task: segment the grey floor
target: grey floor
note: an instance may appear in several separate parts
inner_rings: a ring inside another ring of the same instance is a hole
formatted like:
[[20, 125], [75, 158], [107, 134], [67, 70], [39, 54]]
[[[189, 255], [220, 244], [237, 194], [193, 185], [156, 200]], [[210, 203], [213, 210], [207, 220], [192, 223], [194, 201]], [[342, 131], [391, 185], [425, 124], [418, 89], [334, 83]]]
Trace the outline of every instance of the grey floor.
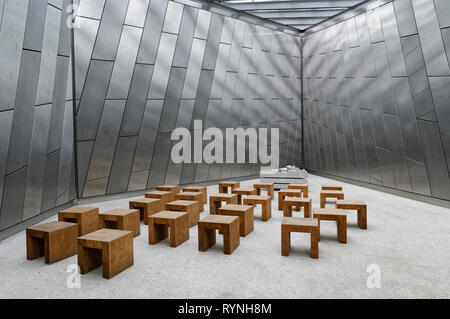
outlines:
[[[267, 222], [260, 221], [260, 208], [255, 210], [255, 231], [245, 238], [241, 238], [241, 245], [229, 256], [222, 253], [222, 239], [219, 234], [217, 245], [206, 252], [198, 252], [197, 227], [191, 228], [189, 241], [176, 248], [169, 248], [168, 240], [152, 246], [147, 243], [148, 229], [142, 224], [140, 236], [134, 239], [134, 266], [109, 280], [103, 279], [101, 267], [81, 277], [80, 289], [67, 287], [67, 267], [77, 262], [76, 255], [52, 265], [45, 265], [43, 258], [32, 261], [26, 261], [25, 232], [21, 233], [0, 243], [0, 298], [450, 298], [450, 210], [436, 206], [340, 182], [344, 187], [346, 199], [364, 199], [368, 205], [368, 230], [360, 230], [356, 225], [356, 213], [349, 212], [348, 244], [338, 244], [335, 223], [327, 222], [322, 225], [322, 238], [319, 249], [320, 259], [314, 260], [309, 257], [309, 236], [305, 234], [293, 234], [291, 256], [282, 258], [280, 248], [280, 225], [283, 214], [276, 209], [276, 198], [273, 202], [273, 217]], [[313, 199], [313, 207], [319, 207], [320, 184], [334, 182], [325, 178], [309, 175], [310, 195]], [[370, 273], [366, 271], [371, 264], [379, 266], [381, 288], [369, 288], [367, 283]], [[102, 211], [118, 207], [127, 208], [129, 198], [95, 203]], [[217, 192], [217, 186], [208, 187], [209, 194]], [[241, 185], [251, 185], [254, 181], [245, 181]], [[209, 213], [206, 205], [202, 218]]]

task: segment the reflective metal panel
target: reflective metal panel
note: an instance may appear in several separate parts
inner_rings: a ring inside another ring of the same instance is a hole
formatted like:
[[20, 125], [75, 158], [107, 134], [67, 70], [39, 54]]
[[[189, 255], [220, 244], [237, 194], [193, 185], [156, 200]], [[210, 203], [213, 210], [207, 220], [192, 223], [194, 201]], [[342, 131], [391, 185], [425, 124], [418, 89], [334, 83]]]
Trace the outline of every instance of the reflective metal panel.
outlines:
[[[10, 136], [11, 128], [13, 115], [13, 111], [5, 111], [0, 113], [0, 203], [2, 202], [3, 190], [5, 174], [7, 162], [7, 158]], [[1, 228], [1, 223], [0, 226]]]
[[71, 186], [70, 181], [73, 171], [73, 150], [73, 105], [71, 101], [65, 102], [65, 110], [64, 114], [62, 132], [58, 134], [62, 135], [61, 152], [61, 156], [59, 166], [57, 196], [60, 196], [69, 190]]
[[171, 33], [178, 34], [179, 29], [181, 20], [183, 13], [183, 5], [172, 1], [169, 1], [166, 13], [166, 17], [164, 23], [162, 31], [165, 32]]
[[80, 0], [77, 15], [94, 19], [99, 19], [101, 18], [105, 2], [105, 0]]
[[222, 31], [224, 17], [216, 14], [213, 14], [211, 18], [211, 23], [207, 38], [204, 57], [202, 67], [202, 69], [214, 70], [214, 65], [215, 67], [218, 52], [219, 44], [218, 40]]
[[164, 184], [166, 174], [167, 166], [169, 159], [171, 147], [170, 133], [158, 133], [153, 153], [153, 157], [150, 172], [148, 181], [147, 188], [149, 188]]
[[436, 11], [438, 18], [441, 29], [442, 28], [450, 27], [450, 2], [445, 0], [435, 0], [434, 3], [435, 3]]
[[[201, 67], [205, 50], [206, 41], [198, 39], [193, 39], [192, 44], [192, 48], [190, 53], [186, 77], [182, 94], [182, 98], [187, 99], [194, 99], [196, 95], [200, 76]], [[219, 58], [220, 56], [220, 48], [219, 50]]]
[[171, 70], [168, 84], [166, 98], [164, 102], [159, 128], [159, 132], [163, 132], [172, 131], [175, 127], [178, 112], [180, 105], [181, 96], [183, 88], [185, 82], [186, 70], [185, 68], [179, 68], [173, 67]]
[[197, 22], [194, 34], [195, 39], [196, 38], [204, 39], [206, 40], [210, 26], [212, 14], [209, 11], [199, 10], [198, 15]]
[[128, 188], [128, 184], [132, 166], [136, 147], [138, 138], [137, 136], [132, 136], [128, 137], [119, 137], [118, 139], [108, 184], [106, 193], [109, 194], [117, 193], [126, 192]]
[[415, 34], [417, 33], [417, 28], [413, 10], [412, 5], [410, 0], [397, 0], [393, 2], [395, 11], [395, 15], [400, 36], [405, 36]]
[[55, 207], [56, 205], [57, 189], [58, 175], [58, 169], [54, 168], [57, 168], [60, 161], [60, 151], [55, 151], [57, 152], [47, 155], [45, 168], [44, 179], [43, 178], [44, 184], [42, 190], [43, 190], [41, 211], [45, 212]]
[[3, 201], [2, 206], [0, 217], [0, 230], [3, 230], [18, 223], [22, 221], [22, 216], [24, 200], [25, 196], [26, 180], [27, 172], [29, 167], [25, 167], [5, 177], [3, 197], [9, 199]]
[[[193, 43], [193, 37], [195, 29], [197, 18], [198, 10], [191, 7], [185, 6], [184, 9], [182, 18], [175, 52], [172, 65], [182, 67], [187, 67], [190, 57], [190, 51], [192, 57]], [[203, 60], [203, 53], [201, 53], [202, 58]]]
[[[27, 25], [25, 31], [25, 36], [23, 40], [23, 47], [27, 49], [38, 51], [42, 51], [44, 28], [45, 24], [49, 22], [51, 19], [46, 19], [47, 10], [51, 15], [51, 11], [60, 13], [60, 10], [50, 6], [47, 6], [47, 1], [43, 0], [38, 0], [29, 2], [28, 9], [28, 15], [26, 19]], [[58, 31], [57, 27], [54, 31]]]
[[230, 51], [230, 45], [220, 43], [219, 50], [214, 71], [214, 76], [211, 91], [210, 98], [222, 98], [222, 92], [225, 81], [225, 78], [228, 62]]
[[142, 28], [144, 25], [147, 12], [150, 0], [130, 0], [125, 20], [125, 24]]

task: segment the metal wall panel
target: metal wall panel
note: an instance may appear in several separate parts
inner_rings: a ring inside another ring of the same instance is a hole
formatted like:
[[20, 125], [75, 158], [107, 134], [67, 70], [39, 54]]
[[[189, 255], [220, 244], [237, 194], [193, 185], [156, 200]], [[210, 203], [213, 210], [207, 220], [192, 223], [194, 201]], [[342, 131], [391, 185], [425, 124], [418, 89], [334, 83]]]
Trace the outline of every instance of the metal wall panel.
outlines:
[[[177, 43], [172, 65], [182, 67], [187, 67], [192, 55], [193, 46], [191, 51], [191, 46], [195, 45], [194, 44], [193, 39], [197, 19], [198, 11], [197, 9], [191, 7], [185, 6], [182, 17], [180, 26], [179, 35], [177, 39]], [[203, 52], [201, 55], [203, 56]], [[191, 54], [188, 53], [191, 52]]]
[[182, 17], [183, 13], [183, 9], [184, 7], [182, 4], [171, 1], [169, 1], [168, 5], [165, 19], [162, 31], [165, 32], [171, 33], [178, 34]]
[[185, 82], [186, 72], [186, 68], [181, 68], [173, 67], [170, 72], [166, 98], [164, 102], [160, 122], [159, 128], [159, 132], [164, 132], [171, 131], [176, 128], [175, 126], [181, 99], [182, 90]]
[[26, 183], [26, 179], [28, 167], [24, 167], [11, 174], [6, 176], [4, 184], [3, 198], [7, 198], [9, 200], [4, 200], [2, 203], [0, 218], [0, 230], [3, 230], [21, 222], [25, 195]]
[[192, 48], [189, 57], [189, 61], [187, 67], [186, 78], [184, 82], [184, 86], [182, 94], [182, 99], [194, 99], [196, 96], [200, 75], [201, 67], [205, 51], [206, 41], [198, 39], [193, 39], [192, 44]]
[[106, 193], [109, 194], [117, 193], [126, 192], [128, 188], [129, 177], [131, 172], [132, 165], [138, 137], [136, 136], [130, 136], [128, 137], [119, 137], [117, 143], [116, 149], [109, 179]]
[[82, 17], [86, 17], [99, 20], [101, 18], [105, 3], [105, 0], [80, 0], [77, 15]]
[[197, 23], [195, 28], [194, 37], [197, 38], [204, 39], [206, 40], [210, 26], [212, 14], [211, 12], [202, 10], [199, 10], [198, 14]]
[[129, 3], [127, 14], [125, 20], [125, 25], [129, 25], [142, 28], [144, 27], [145, 21], [146, 16], [150, 0], [130, 0]]

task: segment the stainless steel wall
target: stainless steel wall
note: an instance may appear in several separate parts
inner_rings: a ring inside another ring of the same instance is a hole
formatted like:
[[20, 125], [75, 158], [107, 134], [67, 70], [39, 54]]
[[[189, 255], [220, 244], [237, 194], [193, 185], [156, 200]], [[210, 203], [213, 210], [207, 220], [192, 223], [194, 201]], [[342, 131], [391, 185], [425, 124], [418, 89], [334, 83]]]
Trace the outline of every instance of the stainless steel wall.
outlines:
[[291, 163], [299, 165], [301, 158], [301, 79], [300, 38], [197, 8], [166, 0], [81, 0], [77, 20], [81, 27], [75, 30], [76, 79], [78, 111], [77, 115], [79, 164], [79, 190], [82, 197], [117, 193], [145, 189], [164, 183], [185, 184], [254, 174], [259, 172], [257, 165], [243, 164], [224, 165], [176, 164], [170, 162], [171, 132], [177, 127], [193, 128], [193, 120], [201, 119], [206, 127], [279, 127], [281, 131], [281, 164]]
[[71, 40], [70, 30], [66, 27], [67, 13], [65, 9], [70, 0], [0, 0], [0, 206], [0, 231], [40, 214], [69, 201], [74, 198], [73, 149], [72, 91], [70, 66]]
[[397, 0], [389, 3], [305, 37], [303, 46], [305, 153], [307, 167], [321, 172], [383, 186], [442, 199], [450, 200], [450, 66], [450, 0]]

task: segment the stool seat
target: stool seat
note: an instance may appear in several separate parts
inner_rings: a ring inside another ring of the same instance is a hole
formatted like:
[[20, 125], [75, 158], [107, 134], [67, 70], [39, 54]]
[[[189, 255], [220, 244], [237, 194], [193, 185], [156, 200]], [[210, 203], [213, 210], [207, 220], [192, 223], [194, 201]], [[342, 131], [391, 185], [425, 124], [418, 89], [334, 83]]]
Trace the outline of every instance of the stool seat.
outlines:
[[322, 190], [320, 194], [320, 206], [321, 208], [325, 208], [327, 198], [329, 198], [344, 199], [344, 194], [342, 191], [336, 190]]
[[283, 210], [283, 202], [285, 197], [302, 197], [302, 191], [298, 189], [280, 189], [278, 192], [278, 210]]
[[303, 197], [308, 197], [308, 184], [289, 184], [288, 187], [288, 189], [294, 189], [301, 190], [303, 194]]
[[200, 210], [199, 203], [201, 203], [197, 201], [185, 200], [176, 200], [171, 202], [170, 202], [165, 205], [165, 209], [169, 211], [178, 211], [185, 212], [189, 214], [189, 226], [191, 227], [196, 226], [200, 218]]
[[321, 189], [324, 190], [335, 190], [342, 191], [343, 189], [344, 188], [340, 185], [326, 184], [322, 185]]
[[187, 186], [189, 187], [184, 187], [182, 191], [185, 192], [201, 192], [203, 195], [203, 204], [207, 204], [207, 187], [205, 186]]
[[142, 198], [136, 199], [129, 201], [129, 208], [132, 209], [139, 209], [140, 213], [140, 220], [144, 220], [144, 224], [148, 224], [148, 220], [147, 222], [148, 216], [161, 211], [164, 210], [164, 204], [162, 200], [161, 199], [153, 198], [147, 198]]
[[115, 209], [99, 214], [99, 228], [104, 228], [122, 230], [132, 231], [135, 237], [140, 235], [140, 213], [138, 209]]
[[161, 199], [164, 205], [165, 204], [174, 200], [175, 196], [174, 195], [171, 191], [161, 191], [158, 190], [154, 191], [145, 193], [145, 197], [148, 198], [152, 198]]
[[319, 222], [317, 219], [309, 218], [285, 217], [282, 219], [281, 232], [281, 242], [282, 256], [288, 256], [290, 251], [290, 245], [291, 241], [290, 232], [302, 232], [311, 234], [311, 242], [310, 257], [316, 259], [319, 255], [318, 247], [319, 243]]
[[149, 218], [148, 230], [149, 236], [149, 244], [155, 244], [168, 237], [169, 235], [169, 228], [170, 230], [170, 247], [176, 247], [189, 239], [189, 213], [170, 211], [163, 211], [152, 215]]
[[217, 211], [221, 206], [223, 201], [227, 204], [238, 204], [238, 195], [234, 194], [222, 193], [218, 193], [220, 194], [215, 194], [210, 196], [209, 200], [210, 204], [210, 215], [214, 215], [218, 213]]
[[58, 220], [63, 222], [76, 223], [78, 224], [78, 235], [81, 236], [88, 233], [95, 231], [99, 229], [99, 209], [94, 207], [79, 206], [75, 206], [58, 212]]
[[358, 225], [360, 229], [367, 229], [367, 206], [364, 201], [358, 200], [345, 200], [341, 199], [343, 200], [337, 200], [336, 203], [336, 208], [340, 209], [349, 210], [355, 210], [357, 211]]
[[259, 195], [249, 195], [243, 199], [243, 204], [246, 205], [253, 205], [251, 206], [261, 205], [262, 215], [261, 221], [267, 221], [271, 218], [272, 214], [271, 206], [272, 202], [271, 196]]
[[252, 186], [257, 190], [257, 194], [255, 195], [261, 195], [261, 189], [266, 189], [267, 191], [267, 195], [271, 197], [272, 201], [274, 197], [274, 183], [256, 183]]
[[240, 187], [240, 182], [236, 181], [222, 181], [224, 182], [220, 182], [218, 186], [219, 190], [219, 193], [228, 193], [228, 188], [230, 188], [232, 189]]
[[319, 219], [319, 241], [320, 239], [320, 222], [324, 220], [329, 221], [336, 221], [337, 223], [338, 238], [340, 243], [347, 243], [347, 216], [344, 210], [340, 209], [322, 208], [315, 208], [313, 211], [313, 217]]
[[189, 192], [185, 191], [187, 192], [181, 192], [176, 194], [175, 199], [178, 200], [186, 200], [197, 201], [198, 203], [198, 208], [200, 212], [203, 212], [204, 211], [203, 198], [203, 193], [201, 192]]
[[162, 186], [158, 186], [154, 189], [157, 191], [166, 191], [171, 192], [172, 196], [171, 195], [171, 200], [175, 200], [175, 198], [176, 194], [180, 192], [181, 190], [180, 186], [176, 185], [160, 185]]
[[216, 241], [216, 230], [219, 230], [219, 232], [223, 233], [224, 249], [224, 254], [230, 254], [238, 247], [240, 242], [239, 231], [239, 217], [233, 216], [214, 215], [210, 215], [199, 221], [198, 226], [198, 231], [199, 251], [207, 251], [210, 247], [214, 245]]
[[229, 204], [231, 205], [226, 205], [222, 207], [218, 210], [219, 215], [239, 216], [239, 225], [240, 237], [244, 237], [253, 231], [254, 227], [254, 207], [251, 205], [243, 205]]
[[242, 188], [238, 187], [231, 190], [232, 195], [233, 194], [236, 194], [238, 197], [238, 204], [242, 204], [242, 195], [255, 195], [257, 194], [257, 190], [254, 188]]
[[286, 197], [284, 198], [283, 207], [283, 216], [286, 217], [292, 217], [292, 207], [296, 207], [299, 210], [300, 207], [304, 207], [304, 217], [309, 218], [311, 217], [312, 204], [312, 200], [311, 198], [297, 197]]

